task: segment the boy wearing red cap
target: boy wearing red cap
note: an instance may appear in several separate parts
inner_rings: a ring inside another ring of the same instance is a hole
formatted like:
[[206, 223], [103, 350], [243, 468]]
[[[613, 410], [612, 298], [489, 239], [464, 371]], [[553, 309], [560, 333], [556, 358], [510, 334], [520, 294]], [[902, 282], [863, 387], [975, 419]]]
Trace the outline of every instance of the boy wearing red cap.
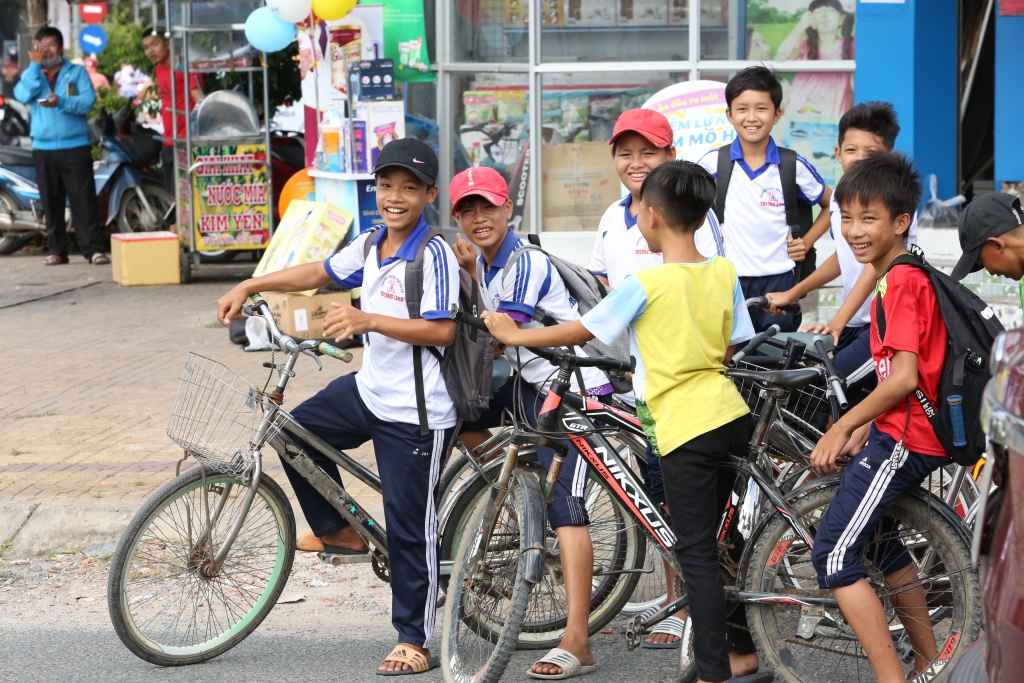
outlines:
[[[453, 249], [461, 266], [477, 280], [486, 310], [506, 313], [522, 328], [541, 328], [545, 325], [535, 319], [539, 311], [560, 323], [579, 321], [580, 313], [559, 275], [543, 252], [536, 250], [519, 251], [526, 244], [508, 227], [513, 207], [504, 178], [492, 168], [473, 167], [455, 176], [450, 185], [452, 213], [468, 241], [459, 234]], [[594, 563], [586, 504], [582, 496], [588, 475], [587, 464], [571, 444], [554, 490], [548, 518], [558, 537], [568, 608], [567, 628], [559, 645], [534, 665], [528, 673], [531, 677], [566, 678], [594, 671], [594, 658], [590, 648], [588, 627]], [[508, 382], [491, 397], [489, 408], [476, 423], [464, 424], [460, 437], [468, 448], [476, 447], [491, 436], [488, 429], [500, 426], [503, 411], [522, 406], [531, 425], [536, 427], [536, 417], [551, 375], [551, 366], [523, 347], [508, 347], [504, 353], [525, 382]], [[595, 368], [584, 368], [581, 375], [588, 395], [601, 396], [613, 392], [606, 377]], [[537, 448], [537, 455], [545, 467], [549, 467], [554, 453], [549, 448]], [[575, 381], [572, 391], [580, 391]]]

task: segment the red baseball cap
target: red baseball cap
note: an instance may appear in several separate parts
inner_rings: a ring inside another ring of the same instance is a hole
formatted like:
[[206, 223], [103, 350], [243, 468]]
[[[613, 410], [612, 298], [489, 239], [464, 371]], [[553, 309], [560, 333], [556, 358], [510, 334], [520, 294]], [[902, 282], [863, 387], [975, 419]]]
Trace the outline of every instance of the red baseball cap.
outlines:
[[450, 196], [453, 216], [455, 215], [457, 205], [463, 198], [474, 195], [482, 197], [495, 206], [504, 205], [508, 200], [508, 190], [506, 182], [502, 175], [492, 168], [480, 166], [482, 167], [472, 167], [456, 175], [450, 183]]
[[674, 137], [671, 126], [667, 118], [661, 113], [647, 109], [631, 109], [622, 113], [616, 122], [609, 144], [613, 144], [622, 135], [628, 132], [636, 132], [660, 149], [673, 145]]

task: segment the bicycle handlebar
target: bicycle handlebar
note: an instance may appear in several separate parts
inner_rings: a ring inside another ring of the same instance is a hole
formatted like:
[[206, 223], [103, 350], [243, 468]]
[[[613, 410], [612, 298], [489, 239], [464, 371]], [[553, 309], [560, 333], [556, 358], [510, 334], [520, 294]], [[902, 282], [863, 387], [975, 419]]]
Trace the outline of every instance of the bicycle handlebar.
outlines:
[[773, 337], [780, 332], [780, 326], [776, 324], [770, 327], [754, 337], [745, 347], [734, 355], [732, 359], [734, 363], [740, 362], [748, 355], [770, 338]]
[[297, 353], [306, 352], [329, 356], [344, 362], [351, 362], [353, 358], [351, 353], [325, 342], [318, 342], [314, 340], [308, 340], [300, 342], [281, 332], [267, 303], [259, 294], [255, 294], [250, 297], [251, 304], [243, 307], [243, 311], [249, 315], [260, 315], [267, 323], [274, 341], [284, 350], [288, 353]]
[[[628, 362], [609, 357], [601, 356], [589, 357], [576, 355], [564, 350], [551, 348], [539, 348], [526, 346], [527, 350], [555, 365], [572, 368], [595, 367], [616, 372], [633, 372], [635, 368], [635, 359], [631, 357]], [[450, 314], [451, 318], [457, 322], [488, 333], [490, 332], [482, 319], [471, 315], [453, 305]]]
[[[747, 307], [756, 307], [764, 309], [768, 309], [771, 305], [767, 297], [764, 296], [747, 299], [745, 302]], [[793, 315], [800, 314], [801, 310], [801, 305], [798, 303], [793, 303], [779, 308], [786, 313], [795, 314]]]
[[838, 403], [838, 407], [843, 410], [847, 408], [849, 404], [844, 392], [841, 381], [836, 374], [831, 361], [824, 347], [824, 340], [819, 334], [812, 339], [816, 349], [821, 356], [827, 372], [827, 380], [830, 397], [834, 397]]

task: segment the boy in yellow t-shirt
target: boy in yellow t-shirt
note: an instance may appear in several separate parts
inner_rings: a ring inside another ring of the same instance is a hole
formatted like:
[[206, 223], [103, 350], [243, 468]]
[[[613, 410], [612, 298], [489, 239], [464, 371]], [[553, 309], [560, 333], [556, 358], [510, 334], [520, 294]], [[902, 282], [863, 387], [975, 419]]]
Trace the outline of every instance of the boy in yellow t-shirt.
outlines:
[[694, 235], [715, 199], [715, 181], [707, 171], [691, 162], [672, 161], [653, 170], [640, 188], [638, 226], [653, 251], [663, 252], [665, 264], [636, 271], [579, 321], [538, 329], [521, 329], [505, 314], [485, 312], [482, 316], [496, 339], [511, 346], [578, 346], [595, 337], [610, 344], [628, 327], [632, 354], [638, 359], [634, 387], [637, 397], [637, 410], [655, 452], [661, 457], [666, 497], [678, 542], [675, 549], [689, 596], [694, 633], [694, 648], [700, 680], [709, 683], [728, 680], [731, 675], [723, 586], [719, 575], [716, 536], [720, 513], [733, 479], [718, 470], [730, 451], [741, 452], [746, 447], [748, 408], [732, 381], [721, 374], [737, 343], [755, 336], [734, 266], [722, 257], [705, 258], [695, 247]]

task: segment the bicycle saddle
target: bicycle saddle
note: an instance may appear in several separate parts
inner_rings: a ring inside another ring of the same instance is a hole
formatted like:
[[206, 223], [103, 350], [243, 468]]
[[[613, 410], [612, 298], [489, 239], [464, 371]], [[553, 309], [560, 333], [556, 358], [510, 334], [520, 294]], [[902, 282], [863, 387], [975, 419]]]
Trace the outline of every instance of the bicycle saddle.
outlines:
[[732, 378], [747, 380], [760, 384], [766, 384], [791, 389], [799, 389], [821, 378], [823, 371], [819, 368], [797, 368], [788, 370], [766, 371], [758, 371], [742, 369], [728, 369], [725, 374]]

